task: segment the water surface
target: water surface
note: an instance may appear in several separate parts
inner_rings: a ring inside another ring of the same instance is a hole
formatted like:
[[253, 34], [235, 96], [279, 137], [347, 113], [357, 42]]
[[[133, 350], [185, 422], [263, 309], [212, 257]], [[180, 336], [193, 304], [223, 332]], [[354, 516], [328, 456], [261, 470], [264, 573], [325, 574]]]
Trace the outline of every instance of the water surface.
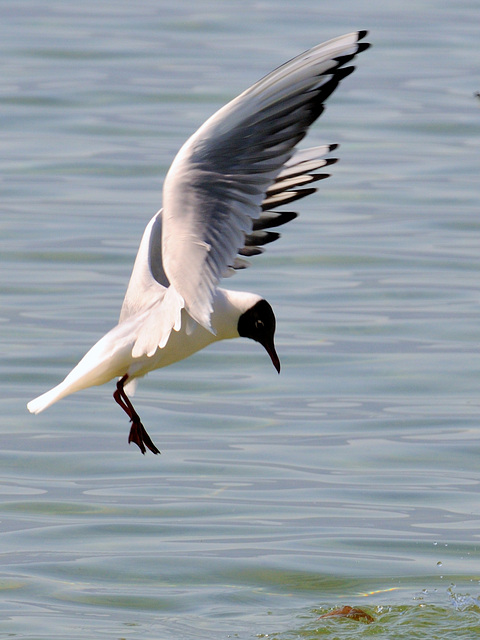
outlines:
[[[479, 171], [480, 113], [478, 63], [478, 8], [476, 2], [365, 3], [215, 2], [54, 2], [43, 4], [22, 0], [0, 10], [2, 151], [1, 158], [1, 307], [0, 554], [1, 638], [278, 638], [471, 638], [479, 635], [479, 321], [478, 271], [480, 266]], [[60, 380], [99, 336], [115, 324], [142, 229], [161, 203], [161, 182], [179, 146], [210, 114], [271, 69], [311, 45], [356, 28], [369, 28], [373, 48], [360, 56], [356, 73], [343, 83], [306, 143], [340, 142], [340, 162], [316, 195], [300, 203], [301, 217], [285, 229], [283, 238], [228, 285], [265, 294], [276, 310], [282, 373], [278, 378], [262, 350], [246, 340], [219, 344], [174, 367], [153, 373], [139, 387], [135, 403], [163, 456], [142, 456], [126, 443], [128, 423], [111, 398], [113, 385], [78, 393], [37, 417], [27, 414], [25, 403]], [[363, 608], [376, 618], [373, 624], [318, 616], [346, 604]]]

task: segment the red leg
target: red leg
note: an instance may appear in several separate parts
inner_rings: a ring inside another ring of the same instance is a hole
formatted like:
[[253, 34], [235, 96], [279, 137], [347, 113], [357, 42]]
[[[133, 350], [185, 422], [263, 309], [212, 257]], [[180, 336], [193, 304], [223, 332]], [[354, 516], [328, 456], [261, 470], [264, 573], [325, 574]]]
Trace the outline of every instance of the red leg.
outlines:
[[129, 443], [133, 442], [138, 446], [144, 455], [146, 451], [146, 446], [152, 453], [156, 454], [160, 453], [159, 449], [153, 443], [149, 436], [125, 391], [124, 386], [128, 379], [128, 373], [117, 382], [116, 389], [113, 396], [118, 405], [126, 412], [132, 423], [128, 441]]

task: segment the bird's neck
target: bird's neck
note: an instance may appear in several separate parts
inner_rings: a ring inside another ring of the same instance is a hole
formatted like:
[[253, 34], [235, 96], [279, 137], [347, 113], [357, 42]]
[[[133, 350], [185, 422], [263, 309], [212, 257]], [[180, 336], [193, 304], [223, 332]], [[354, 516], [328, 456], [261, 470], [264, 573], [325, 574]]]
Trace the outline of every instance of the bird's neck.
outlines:
[[214, 310], [212, 317], [212, 327], [216, 333], [217, 340], [234, 338], [239, 337], [237, 326], [240, 316], [259, 301], [262, 297], [252, 293], [229, 290], [218, 288], [216, 292], [213, 304]]

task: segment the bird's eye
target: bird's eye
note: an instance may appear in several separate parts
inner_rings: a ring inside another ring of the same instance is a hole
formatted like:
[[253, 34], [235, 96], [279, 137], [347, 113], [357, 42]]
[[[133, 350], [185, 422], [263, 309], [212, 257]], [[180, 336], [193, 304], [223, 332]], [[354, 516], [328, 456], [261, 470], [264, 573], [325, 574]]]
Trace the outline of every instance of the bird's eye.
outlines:
[[258, 329], [263, 328], [264, 326], [263, 320], [259, 319], [255, 322], [255, 327]]

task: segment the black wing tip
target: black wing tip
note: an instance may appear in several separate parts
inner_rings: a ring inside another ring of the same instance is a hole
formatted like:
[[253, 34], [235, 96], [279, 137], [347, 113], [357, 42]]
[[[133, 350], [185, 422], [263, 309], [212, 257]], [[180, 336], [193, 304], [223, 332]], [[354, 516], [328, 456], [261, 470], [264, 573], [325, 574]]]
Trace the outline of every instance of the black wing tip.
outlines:
[[362, 52], [370, 48], [371, 44], [372, 43], [364, 42], [359, 42], [357, 46], [357, 54]]
[[312, 182], [317, 182], [328, 178], [332, 176], [331, 175], [330, 173], [323, 173], [319, 174], [310, 174], [310, 176], [312, 180]]
[[323, 166], [329, 166], [336, 163], [340, 159], [336, 158], [327, 158], [326, 160], [326, 164]]
[[259, 230], [245, 236], [245, 244], [243, 249], [251, 247], [256, 248], [275, 241], [280, 237], [280, 233], [267, 230]]
[[360, 53], [368, 49], [371, 45], [371, 43], [367, 42], [360, 42], [362, 39], [368, 35], [368, 30], [361, 30], [357, 32], [357, 52], [355, 53]]
[[[352, 66], [347, 66], [349, 67], [344, 67], [339, 69], [336, 76], [337, 84], [342, 80], [352, 74], [356, 67]], [[335, 87], [336, 89], [336, 84]]]

